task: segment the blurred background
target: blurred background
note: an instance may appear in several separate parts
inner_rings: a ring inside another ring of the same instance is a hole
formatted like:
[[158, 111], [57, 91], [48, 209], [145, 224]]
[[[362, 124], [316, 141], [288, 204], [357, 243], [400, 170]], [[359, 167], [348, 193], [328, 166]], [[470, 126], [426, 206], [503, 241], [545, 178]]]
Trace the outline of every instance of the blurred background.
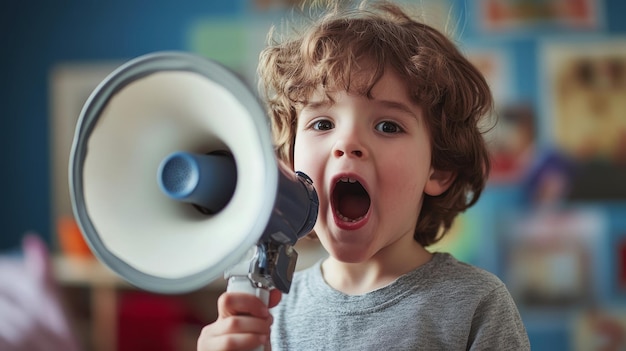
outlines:
[[[619, 0], [403, 0], [418, 7], [427, 22], [448, 33], [487, 78], [496, 99], [498, 125], [486, 134], [493, 156], [493, 168], [488, 186], [477, 205], [457, 219], [450, 234], [431, 250], [452, 252], [460, 259], [494, 272], [507, 284], [520, 309], [534, 350], [626, 350], [626, 117], [626, 2]], [[20, 258], [20, 246], [25, 233], [37, 233], [49, 248], [53, 266], [51, 279], [58, 285], [59, 298], [81, 350], [194, 350], [198, 329], [215, 317], [215, 299], [224, 287], [220, 282], [187, 294], [162, 296], [134, 289], [94, 261], [73, 220], [67, 185], [68, 158], [75, 125], [83, 103], [99, 82], [115, 68], [129, 59], [154, 51], [181, 50], [216, 59], [239, 73], [251, 87], [256, 87], [255, 72], [258, 54], [265, 44], [265, 36], [272, 23], [278, 24], [295, 0], [170, 1], [70, 0], [51, 2], [9, 0], [0, 5], [0, 106], [2, 113], [0, 129], [2, 172], [0, 254]], [[0, 279], [0, 290], [12, 282]]]

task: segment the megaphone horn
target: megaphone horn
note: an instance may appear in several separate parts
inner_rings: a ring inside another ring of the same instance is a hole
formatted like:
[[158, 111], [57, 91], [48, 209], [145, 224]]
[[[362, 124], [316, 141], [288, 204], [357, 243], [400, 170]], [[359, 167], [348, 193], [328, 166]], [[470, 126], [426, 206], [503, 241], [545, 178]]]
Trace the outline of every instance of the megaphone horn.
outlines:
[[[143, 289], [163, 293], [185, 292], [199, 288], [228, 272], [233, 275], [233, 289], [249, 290], [256, 294], [265, 294], [272, 286], [288, 293], [297, 255], [292, 247], [297, 240], [311, 231], [317, 217], [318, 198], [310, 180], [305, 174], [292, 171], [276, 160], [266, 117], [256, 97], [234, 73], [214, 61], [191, 54], [176, 52], [160, 52], [139, 57], [124, 64], [109, 75], [93, 92], [83, 108], [77, 124], [69, 165], [70, 193], [74, 213], [85, 239], [98, 259], [130, 283]], [[244, 258], [246, 269], [237, 268]]]

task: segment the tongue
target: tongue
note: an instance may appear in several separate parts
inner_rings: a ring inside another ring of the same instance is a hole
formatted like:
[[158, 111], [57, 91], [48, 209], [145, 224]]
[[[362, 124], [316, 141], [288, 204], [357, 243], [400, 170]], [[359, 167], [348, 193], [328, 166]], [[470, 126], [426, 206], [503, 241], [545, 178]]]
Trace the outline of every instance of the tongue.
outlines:
[[346, 217], [352, 219], [357, 219], [363, 216], [367, 213], [370, 203], [368, 195], [347, 194], [342, 196], [338, 202], [338, 209], [341, 214]]

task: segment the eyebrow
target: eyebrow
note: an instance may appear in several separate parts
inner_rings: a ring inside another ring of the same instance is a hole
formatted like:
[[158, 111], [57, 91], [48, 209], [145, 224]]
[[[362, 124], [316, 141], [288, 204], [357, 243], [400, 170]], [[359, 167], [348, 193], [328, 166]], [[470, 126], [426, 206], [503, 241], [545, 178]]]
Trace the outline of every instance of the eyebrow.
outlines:
[[[379, 100], [373, 99], [373, 101], [382, 106], [389, 109], [396, 110], [403, 113], [410, 115], [414, 118], [419, 120], [418, 116], [407, 105], [403, 103], [398, 101], [388, 100]], [[303, 106], [302, 110], [314, 110], [324, 108], [328, 108], [335, 103], [329, 99], [322, 99], [324, 100], [312, 101]]]
[[314, 101], [306, 103], [303, 107], [302, 110], [309, 109], [315, 110], [317, 109], [330, 107], [333, 103], [332, 101], [328, 99], [323, 100]]
[[378, 100], [377, 102], [387, 108], [400, 111], [410, 115], [416, 118], [417, 118], [413, 110], [412, 110], [405, 104], [401, 102], [389, 100]]

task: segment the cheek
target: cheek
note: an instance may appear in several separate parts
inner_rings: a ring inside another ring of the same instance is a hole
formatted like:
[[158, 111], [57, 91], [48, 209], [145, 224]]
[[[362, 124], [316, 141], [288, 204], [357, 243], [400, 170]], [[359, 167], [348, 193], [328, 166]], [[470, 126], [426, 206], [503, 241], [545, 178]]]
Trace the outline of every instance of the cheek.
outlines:
[[413, 179], [402, 178], [396, 177], [391, 184], [395, 184], [395, 186], [391, 186], [386, 189], [380, 189], [388, 195], [381, 198], [378, 205], [378, 209], [383, 217], [393, 221], [395, 228], [401, 228], [400, 231], [407, 231], [415, 225], [421, 209], [424, 194], [423, 188], [413, 174]]
[[[394, 159], [390, 159], [379, 174], [383, 193], [387, 193], [392, 200], [390, 204], [387, 205], [399, 211], [403, 209], [410, 208], [412, 212], [421, 202], [423, 196], [426, 183], [430, 170], [430, 166], [427, 155], [419, 153], [411, 153], [403, 156], [399, 155]], [[425, 159], [420, 158], [425, 156]], [[419, 161], [423, 160], [426, 162]]]
[[306, 170], [302, 168], [309, 163], [308, 160], [308, 156], [303, 150], [303, 146], [302, 148], [301, 143], [298, 142], [298, 139], [296, 139], [293, 149], [293, 160], [294, 170], [297, 171], [302, 171], [306, 173]]
[[293, 158], [294, 170], [303, 172], [309, 176], [315, 183], [319, 181], [318, 176], [316, 172], [319, 168], [316, 161], [314, 152], [315, 148], [307, 145], [303, 145], [303, 143], [296, 140], [294, 147], [294, 154]]
[[302, 142], [298, 143], [297, 140], [294, 146], [294, 155], [293, 159], [294, 163], [294, 170], [302, 172], [308, 175], [313, 180], [313, 185], [318, 192], [318, 196], [323, 197], [324, 193], [323, 189], [324, 179], [325, 162], [320, 151], [313, 145]]

